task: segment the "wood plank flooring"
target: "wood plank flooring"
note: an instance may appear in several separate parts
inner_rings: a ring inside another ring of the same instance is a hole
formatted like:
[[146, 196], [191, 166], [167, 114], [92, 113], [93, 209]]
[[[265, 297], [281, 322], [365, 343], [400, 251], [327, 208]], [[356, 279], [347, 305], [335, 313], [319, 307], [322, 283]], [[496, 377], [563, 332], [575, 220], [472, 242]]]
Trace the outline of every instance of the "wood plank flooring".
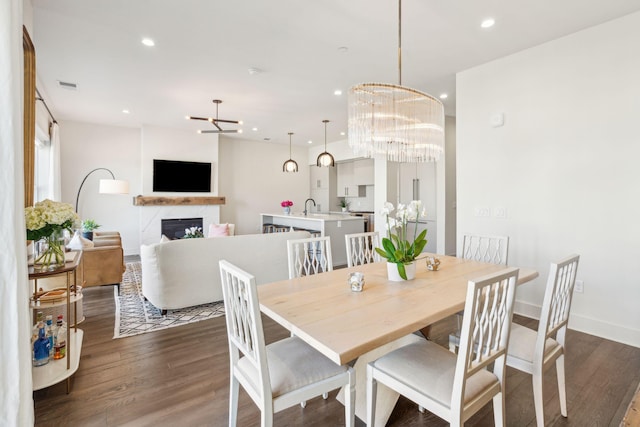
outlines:
[[[115, 306], [112, 287], [97, 287], [84, 290], [84, 309], [86, 320], [80, 326], [85, 332], [80, 368], [72, 379], [71, 392], [67, 396], [65, 382], [34, 393], [37, 426], [225, 426], [228, 422], [228, 350], [224, 317], [161, 331], [115, 340], [113, 336]], [[619, 426], [640, 380], [640, 349], [570, 330], [567, 336], [568, 353], [566, 357], [567, 391], [569, 417], [565, 419], [560, 414], [554, 367], [545, 375], [545, 424], [549, 426]], [[344, 407], [336, 401], [334, 391], [327, 400], [317, 398], [308, 402], [304, 410], [298, 405], [275, 415], [275, 426], [344, 426]], [[507, 426], [536, 426], [530, 377], [513, 369], [507, 368]], [[446, 422], [428, 412], [421, 414], [413, 403], [401, 397], [389, 421], [389, 426], [446, 426]], [[259, 411], [241, 388], [238, 426], [259, 426]], [[456, 323], [452, 317], [433, 326], [432, 336], [439, 344], [447, 345], [447, 335]], [[267, 343], [289, 336], [288, 332], [268, 318], [263, 318]], [[467, 422], [466, 426], [494, 426], [490, 404]], [[535, 328], [537, 321], [517, 316], [516, 322]]]

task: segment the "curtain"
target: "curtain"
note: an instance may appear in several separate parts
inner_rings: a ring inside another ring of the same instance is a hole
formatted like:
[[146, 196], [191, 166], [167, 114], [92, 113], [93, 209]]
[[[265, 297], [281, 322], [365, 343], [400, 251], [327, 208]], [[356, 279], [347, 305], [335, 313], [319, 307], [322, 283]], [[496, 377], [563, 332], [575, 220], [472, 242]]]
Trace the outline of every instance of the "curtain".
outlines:
[[60, 161], [59, 125], [55, 122], [51, 125], [50, 146], [50, 154], [49, 177], [48, 182], [50, 183], [49, 194], [49, 199], [57, 201], [61, 201], [61, 184]]
[[[0, 180], [0, 389], [0, 426], [28, 426], [34, 424], [30, 345], [31, 324], [29, 302], [24, 206], [25, 201], [24, 188], [23, 102], [24, 87], [23, 64], [22, 0], [2, 0], [0, 4], [0, 94]], [[35, 98], [25, 101], [35, 103]]]

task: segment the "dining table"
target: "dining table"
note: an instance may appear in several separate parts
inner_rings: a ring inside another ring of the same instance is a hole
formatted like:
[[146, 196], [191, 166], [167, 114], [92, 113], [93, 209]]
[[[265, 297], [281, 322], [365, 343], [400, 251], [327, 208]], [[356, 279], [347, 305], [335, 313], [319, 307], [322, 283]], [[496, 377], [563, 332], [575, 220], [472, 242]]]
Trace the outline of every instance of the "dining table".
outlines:
[[[417, 263], [415, 279], [406, 281], [390, 281], [387, 276], [387, 262], [377, 262], [306, 276], [258, 285], [258, 296], [261, 312], [275, 321], [339, 365], [353, 364], [356, 372], [356, 415], [366, 422], [366, 364], [394, 349], [424, 338], [414, 333], [464, 309], [468, 282], [502, 270], [507, 266], [454, 257], [423, 253]], [[379, 385], [376, 416], [376, 423], [385, 424], [398, 398], [398, 394]], [[353, 292], [349, 282], [349, 275], [355, 271], [364, 275], [364, 285], [361, 292]], [[518, 286], [538, 277], [538, 272], [529, 268], [519, 267]], [[425, 258], [437, 257], [440, 261], [437, 271], [428, 270]], [[337, 396], [342, 399], [343, 391]]]

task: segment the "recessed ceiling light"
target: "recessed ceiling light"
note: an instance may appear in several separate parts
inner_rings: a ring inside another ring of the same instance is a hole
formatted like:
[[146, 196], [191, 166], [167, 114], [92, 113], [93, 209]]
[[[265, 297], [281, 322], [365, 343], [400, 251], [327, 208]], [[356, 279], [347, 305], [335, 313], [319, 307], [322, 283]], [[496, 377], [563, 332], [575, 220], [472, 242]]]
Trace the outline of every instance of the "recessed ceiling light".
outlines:
[[338, 96], [342, 95], [342, 91], [338, 89], [334, 91], [334, 95]]
[[261, 69], [255, 67], [251, 67], [247, 70], [250, 75], [252, 75], [259, 74], [263, 72]]
[[439, 96], [441, 100], [442, 99], [446, 99], [448, 98], [448, 94], [444, 93], [443, 93]]
[[481, 27], [484, 28], [489, 28], [495, 25], [495, 20], [492, 18], [488, 18], [484, 20], [483, 20], [481, 24]]
[[143, 38], [141, 41], [143, 45], [150, 47], [155, 46], [155, 41], [150, 38]]
[[124, 109], [123, 108], [122, 113], [127, 114], [131, 113], [130, 112], [128, 109]]
[[342, 46], [338, 48], [338, 51], [342, 53], [344, 53], [348, 52], [348, 47], [344, 46]]
[[254, 131], [258, 131], [258, 128], [257, 127], [253, 127], [252, 130], [252, 131], [256, 132]]
[[243, 133], [243, 130], [242, 129], [238, 129], [237, 132], [239, 134]]
[[308, 144], [312, 144], [314, 142], [312, 140], [308, 140]]
[[341, 136], [345, 136], [347, 134], [344, 132], [345, 131], [341, 132], [340, 133]]

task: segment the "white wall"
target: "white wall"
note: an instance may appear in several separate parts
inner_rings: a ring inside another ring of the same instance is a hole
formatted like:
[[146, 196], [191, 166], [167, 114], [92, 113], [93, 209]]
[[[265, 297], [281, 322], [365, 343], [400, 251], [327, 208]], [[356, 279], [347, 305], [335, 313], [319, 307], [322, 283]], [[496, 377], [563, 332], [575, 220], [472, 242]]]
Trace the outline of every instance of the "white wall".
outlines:
[[296, 212], [304, 210], [304, 202], [310, 193], [309, 167], [306, 163], [307, 148], [293, 147], [292, 157], [299, 164], [299, 173], [282, 173], [282, 164], [290, 157], [287, 145], [226, 138], [223, 134], [220, 139], [220, 179], [219, 196], [226, 196], [226, 204], [221, 207], [221, 222], [236, 223], [236, 234], [249, 234], [261, 232], [260, 213], [280, 213], [282, 209], [279, 203], [283, 200], [290, 200], [294, 202], [293, 211]]
[[99, 180], [112, 177], [107, 171], [97, 171], [91, 174], [85, 182], [79, 199], [78, 212], [82, 219], [92, 218], [102, 226], [100, 230], [114, 230], [120, 232], [125, 255], [135, 254], [139, 253], [138, 207], [133, 206], [132, 196], [141, 193], [141, 129], [109, 126], [69, 121], [60, 121], [58, 118], [60, 127], [62, 200], [75, 206], [77, 193], [83, 179], [94, 168], [106, 168], [112, 171], [117, 179], [128, 180], [130, 185], [130, 195], [107, 195], [98, 193]]
[[[218, 134], [201, 134], [180, 130], [145, 125], [142, 129], [142, 140], [140, 162], [142, 191], [133, 194], [174, 197], [179, 196], [218, 196], [219, 183]], [[199, 193], [153, 192], [153, 159], [204, 162], [212, 162], [212, 180], [210, 193]], [[206, 234], [210, 223], [220, 223], [220, 205], [207, 205], [183, 206], [138, 206], [140, 240], [140, 244], [148, 244], [160, 241], [161, 235], [161, 219], [194, 218], [203, 218], [203, 230]]]
[[[640, 203], [637, 186], [640, 181], [638, 126], [640, 102], [640, 13], [636, 13], [457, 74], [457, 127], [458, 231], [510, 235], [509, 264], [536, 268], [542, 277], [519, 288], [517, 311], [534, 315], [541, 304], [549, 263], [572, 253], [581, 254], [578, 278], [584, 281], [584, 293], [575, 293], [569, 327], [640, 347], [640, 289], [638, 285], [640, 249]], [[505, 114], [504, 127], [490, 127], [490, 117], [499, 111]], [[489, 209], [490, 217], [474, 217], [478, 207]], [[506, 220], [493, 217], [496, 208], [506, 208]]]

